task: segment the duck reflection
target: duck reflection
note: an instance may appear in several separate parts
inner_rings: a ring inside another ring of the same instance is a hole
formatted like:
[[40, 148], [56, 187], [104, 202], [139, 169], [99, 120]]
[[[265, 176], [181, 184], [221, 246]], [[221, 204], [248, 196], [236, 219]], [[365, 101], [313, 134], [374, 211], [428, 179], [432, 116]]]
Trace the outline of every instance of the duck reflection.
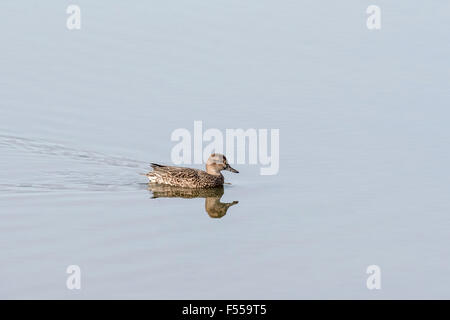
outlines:
[[148, 190], [153, 194], [152, 198], [183, 198], [187, 199], [196, 198], [205, 198], [205, 210], [211, 218], [220, 218], [226, 215], [228, 208], [238, 203], [238, 201], [234, 201], [230, 203], [219, 202], [224, 193], [224, 189], [223, 186], [215, 188], [201, 189], [186, 188], [167, 185], [150, 183], [148, 186]]

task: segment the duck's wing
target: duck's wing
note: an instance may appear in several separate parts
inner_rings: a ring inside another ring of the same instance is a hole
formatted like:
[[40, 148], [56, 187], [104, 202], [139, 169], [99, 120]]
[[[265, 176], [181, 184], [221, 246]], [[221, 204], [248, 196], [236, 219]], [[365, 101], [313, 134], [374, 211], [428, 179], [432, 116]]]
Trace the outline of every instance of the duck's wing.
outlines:
[[187, 168], [172, 166], [163, 165], [155, 163], [150, 163], [150, 166], [155, 170], [159, 170], [176, 169], [185, 169]]
[[151, 168], [155, 169], [153, 170], [158, 170], [160, 168], [167, 168], [168, 166], [158, 164], [154, 163], [150, 163]]
[[171, 166], [162, 165], [154, 163], [149, 164], [153, 169], [154, 171], [161, 172], [177, 174], [177, 175], [182, 172], [184, 172], [187, 174], [198, 174], [201, 170], [183, 167]]

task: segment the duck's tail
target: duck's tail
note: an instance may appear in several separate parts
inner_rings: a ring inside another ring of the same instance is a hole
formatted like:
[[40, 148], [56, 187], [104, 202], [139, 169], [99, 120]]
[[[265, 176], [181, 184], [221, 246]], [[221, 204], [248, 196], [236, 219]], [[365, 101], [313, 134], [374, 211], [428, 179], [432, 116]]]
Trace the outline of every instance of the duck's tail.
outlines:
[[157, 175], [153, 172], [150, 172], [146, 173], [140, 173], [140, 175], [146, 176], [149, 180], [149, 182], [154, 183], [156, 183], [158, 179], [158, 175]]
[[150, 165], [153, 170], [153, 171], [146, 173], [140, 173], [140, 175], [142, 175], [146, 176], [149, 180], [149, 182], [157, 183], [160, 179], [161, 178], [161, 174], [158, 171], [161, 169], [166, 167], [166, 166], [154, 163], [151, 163]]

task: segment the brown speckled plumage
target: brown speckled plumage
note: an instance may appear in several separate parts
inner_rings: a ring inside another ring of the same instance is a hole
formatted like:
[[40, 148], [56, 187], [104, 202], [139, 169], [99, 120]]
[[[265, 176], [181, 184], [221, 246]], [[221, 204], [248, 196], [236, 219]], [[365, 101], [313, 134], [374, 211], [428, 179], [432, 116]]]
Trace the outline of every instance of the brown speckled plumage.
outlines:
[[172, 166], [166, 166], [153, 163], [151, 165], [153, 171], [146, 174], [150, 182], [154, 183], [191, 188], [212, 188], [222, 186], [224, 182], [224, 178], [220, 171], [225, 170], [238, 173], [238, 171], [230, 167], [225, 157], [220, 154], [212, 154], [208, 160], [206, 167], [206, 171], [196, 169]]

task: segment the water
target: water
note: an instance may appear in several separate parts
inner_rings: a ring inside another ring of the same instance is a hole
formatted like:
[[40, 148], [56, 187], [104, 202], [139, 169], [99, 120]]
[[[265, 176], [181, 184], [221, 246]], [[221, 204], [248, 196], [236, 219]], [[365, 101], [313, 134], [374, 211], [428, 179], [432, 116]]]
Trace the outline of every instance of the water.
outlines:
[[[176, 5], [154, 1], [129, 5], [122, 3], [81, 1], [82, 30], [69, 32], [65, 26], [67, 1], [18, 3], [4, 0], [0, 5], [0, 28], [3, 42], [0, 59], [0, 298], [186, 298], [253, 298], [449, 298], [449, 177], [449, 54], [448, 1], [423, 3], [376, 1], [382, 10], [382, 30], [370, 32], [365, 26], [365, 8], [373, 2], [349, 1], [345, 3], [302, 1], [279, 3], [271, 1], [181, 2]], [[205, 128], [280, 128], [280, 170], [277, 176], [260, 176], [258, 166], [235, 165], [240, 174], [225, 173], [224, 195], [176, 198], [163, 194], [155, 198], [140, 173], [147, 172], [149, 162], [170, 163], [171, 133], [178, 128], [193, 129], [194, 120], [202, 120]], [[366, 289], [366, 266], [379, 264], [382, 274], [382, 290]], [[82, 269], [82, 290], [66, 289], [66, 267], [75, 264]], [[209, 214], [207, 203], [218, 202], [235, 204], [224, 211]]]

